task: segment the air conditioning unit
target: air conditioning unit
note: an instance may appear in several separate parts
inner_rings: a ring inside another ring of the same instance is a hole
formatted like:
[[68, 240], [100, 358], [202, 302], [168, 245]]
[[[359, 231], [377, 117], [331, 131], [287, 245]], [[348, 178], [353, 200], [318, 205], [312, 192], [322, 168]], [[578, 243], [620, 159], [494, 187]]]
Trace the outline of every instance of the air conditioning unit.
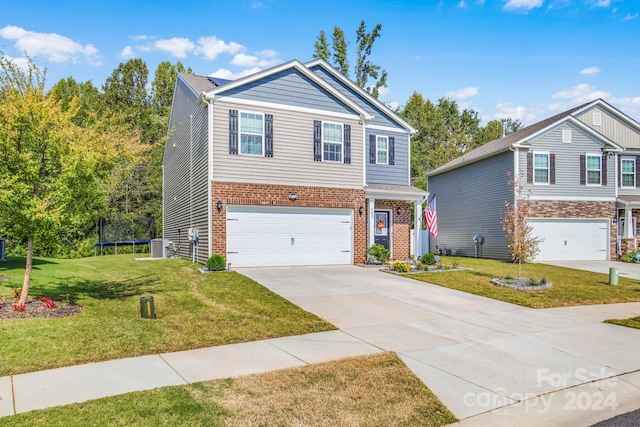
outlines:
[[5, 239], [1, 238], [0, 239], [0, 261], [6, 261], [5, 256], [5, 249], [6, 243]]
[[150, 254], [152, 258], [168, 258], [168, 249], [170, 242], [168, 239], [152, 239], [150, 246]]

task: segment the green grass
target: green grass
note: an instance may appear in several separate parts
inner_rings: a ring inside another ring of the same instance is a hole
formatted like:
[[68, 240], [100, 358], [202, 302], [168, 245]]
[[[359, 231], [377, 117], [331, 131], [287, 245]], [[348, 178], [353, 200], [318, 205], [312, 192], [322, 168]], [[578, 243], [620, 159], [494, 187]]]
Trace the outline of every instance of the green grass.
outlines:
[[635, 318], [623, 319], [611, 319], [605, 320], [605, 323], [609, 323], [633, 328], [640, 329], [640, 317], [633, 317]]
[[[35, 259], [30, 296], [51, 298], [59, 301], [76, 303], [83, 307], [83, 312], [70, 317], [51, 319], [0, 319], [0, 376], [110, 359], [190, 349], [330, 330], [336, 327], [311, 314], [304, 311], [255, 282], [235, 272], [201, 274], [195, 265], [183, 260], [135, 261], [133, 255], [116, 255], [69, 260]], [[0, 281], [0, 294], [10, 300], [11, 288], [21, 287], [24, 270], [24, 258], [9, 258], [8, 262], [0, 262], [0, 276], [9, 276], [8, 280]], [[139, 297], [153, 295], [157, 319], [141, 319]]]
[[221, 426], [225, 425], [244, 426], [273, 426], [302, 425], [306, 426], [347, 425], [370, 426], [438, 426], [455, 422], [456, 418], [392, 352], [378, 355], [354, 358], [238, 378], [205, 382], [132, 393], [76, 404], [30, 412], [0, 419], [3, 426], [156, 426]]
[[[608, 275], [542, 264], [523, 264], [521, 277], [539, 279], [544, 278], [553, 284], [553, 288], [536, 291], [520, 291], [496, 286], [489, 281], [494, 278], [513, 277], [518, 276], [518, 266], [511, 263], [493, 260], [455, 257], [460, 266], [473, 269], [466, 271], [437, 272], [404, 275], [410, 278], [469, 293], [533, 308], [541, 308], [597, 304], [604, 304], [640, 301], [640, 281], [620, 277], [618, 286], [608, 285]], [[443, 263], [450, 266], [452, 257], [442, 257]]]

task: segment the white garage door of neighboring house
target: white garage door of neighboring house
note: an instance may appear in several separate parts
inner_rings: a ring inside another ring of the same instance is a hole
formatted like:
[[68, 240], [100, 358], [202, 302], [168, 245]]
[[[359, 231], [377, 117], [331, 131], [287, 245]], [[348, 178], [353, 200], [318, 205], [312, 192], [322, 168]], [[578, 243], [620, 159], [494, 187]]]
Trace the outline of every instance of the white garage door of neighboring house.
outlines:
[[353, 264], [353, 225], [352, 210], [344, 209], [300, 208], [250, 206], [227, 206], [227, 261], [234, 267]]
[[537, 262], [565, 260], [608, 260], [609, 234], [608, 220], [598, 219], [594, 220], [534, 219], [527, 220], [533, 227], [533, 235], [540, 238], [539, 251], [537, 258]]

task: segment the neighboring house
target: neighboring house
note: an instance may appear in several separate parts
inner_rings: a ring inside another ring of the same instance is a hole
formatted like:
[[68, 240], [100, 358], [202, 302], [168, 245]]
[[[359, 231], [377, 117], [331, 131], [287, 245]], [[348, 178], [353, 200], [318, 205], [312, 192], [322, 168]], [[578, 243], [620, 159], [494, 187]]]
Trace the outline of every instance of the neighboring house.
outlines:
[[404, 259], [417, 252], [420, 238], [411, 239], [410, 223], [420, 224], [421, 208], [426, 192], [410, 186], [410, 136], [416, 130], [389, 109], [323, 61], [319, 60], [304, 64], [294, 60], [234, 81], [184, 74], [177, 78], [163, 163], [163, 216], [164, 238], [170, 240], [177, 255], [203, 263], [211, 254], [222, 254], [232, 266], [277, 266], [363, 263], [366, 258], [366, 248], [374, 243], [381, 243], [391, 250], [393, 259]]
[[[509, 184], [509, 175], [516, 177], [523, 188], [522, 194], [529, 197], [531, 210], [528, 222], [533, 226], [533, 235], [540, 238], [538, 261], [565, 260], [610, 260], [636, 247], [636, 226], [640, 211], [640, 124], [599, 98], [486, 144], [428, 173], [428, 191], [437, 196], [438, 236], [431, 239], [430, 248], [432, 252], [447, 251], [464, 256], [478, 256], [499, 259], [508, 258], [506, 237], [501, 224], [505, 211], [505, 202], [514, 203], [514, 189]], [[476, 247], [473, 238], [477, 235], [484, 237], [484, 243]]]

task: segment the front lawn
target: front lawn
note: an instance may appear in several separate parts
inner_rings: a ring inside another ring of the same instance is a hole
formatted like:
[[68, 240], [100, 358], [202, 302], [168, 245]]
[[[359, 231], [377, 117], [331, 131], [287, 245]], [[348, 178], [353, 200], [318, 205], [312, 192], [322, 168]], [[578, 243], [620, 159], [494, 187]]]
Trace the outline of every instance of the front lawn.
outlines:
[[[35, 298], [46, 297], [63, 302], [72, 302], [83, 306], [83, 312], [70, 317], [48, 319], [44, 318], [0, 319], [0, 376], [84, 363], [141, 355], [175, 351], [331, 330], [334, 326], [292, 304], [253, 281], [235, 272], [202, 274], [195, 269], [199, 266], [184, 260], [134, 261], [134, 255], [112, 255], [71, 260], [35, 259], [30, 296]], [[24, 258], [9, 258], [8, 262], [0, 262], [0, 275], [10, 277], [0, 282], [0, 294], [4, 296], [5, 304], [12, 304], [11, 289], [21, 287], [24, 271]], [[157, 319], [141, 319], [140, 296], [153, 295]]]
[[623, 319], [611, 319], [605, 320], [605, 323], [609, 323], [633, 328], [640, 329], [640, 317], [633, 317], [635, 318]]
[[455, 422], [456, 418], [418, 378], [392, 352], [355, 358], [256, 375], [132, 393], [81, 403], [31, 412], [3, 418], [1, 422], [5, 426], [45, 425], [78, 426], [96, 425], [151, 426], [199, 425], [204, 426], [320, 426], [335, 425], [380, 426], [439, 426]]
[[[520, 291], [496, 286], [489, 281], [494, 278], [513, 277], [518, 276], [518, 266], [511, 263], [494, 260], [454, 257], [460, 267], [470, 268], [473, 270], [412, 274], [404, 275], [410, 278], [482, 296], [533, 308], [542, 308], [596, 304], [604, 304], [640, 301], [640, 281], [620, 277], [618, 286], [608, 285], [608, 275], [543, 264], [523, 264], [521, 276], [538, 280], [544, 278], [553, 284], [552, 288], [534, 291]], [[442, 257], [443, 264], [448, 265], [452, 264], [452, 257]]]

